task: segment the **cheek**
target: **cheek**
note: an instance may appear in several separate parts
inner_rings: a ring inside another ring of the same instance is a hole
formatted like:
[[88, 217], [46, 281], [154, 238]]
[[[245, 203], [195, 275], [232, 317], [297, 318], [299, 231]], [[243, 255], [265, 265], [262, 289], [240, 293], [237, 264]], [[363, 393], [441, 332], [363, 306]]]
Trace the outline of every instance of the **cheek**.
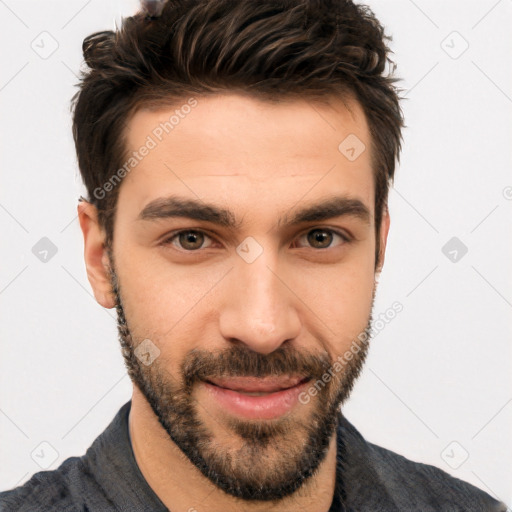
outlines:
[[317, 326], [319, 319], [323, 337], [329, 344], [328, 350], [331, 354], [336, 356], [346, 351], [357, 338], [367, 327], [372, 305], [374, 282], [374, 275], [371, 258], [363, 265], [360, 259], [358, 264], [341, 264], [310, 273], [307, 277], [297, 280], [300, 292], [298, 294], [318, 318], [314, 320]]
[[212, 266], [206, 267], [183, 265], [173, 265], [160, 255], [152, 256], [146, 251], [133, 249], [126, 256], [118, 261], [118, 272], [126, 316], [133, 334], [137, 340], [147, 338], [163, 343], [170, 339], [186, 336], [185, 332], [195, 328], [200, 329], [202, 322], [198, 317], [209, 303], [209, 293], [225, 272], [222, 268]]

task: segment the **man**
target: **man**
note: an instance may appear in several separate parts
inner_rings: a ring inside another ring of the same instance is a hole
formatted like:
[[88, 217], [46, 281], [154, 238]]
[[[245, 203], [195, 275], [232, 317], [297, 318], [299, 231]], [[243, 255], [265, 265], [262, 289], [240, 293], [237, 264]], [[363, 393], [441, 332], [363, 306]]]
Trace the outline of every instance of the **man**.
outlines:
[[134, 384], [133, 395], [83, 457], [68, 458], [57, 470], [37, 473], [26, 484], [0, 495], [1, 510], [246, 511], [502, 511], [507, 508], [483, 491], [432, 466], [417, 463], [366, 441], [340, 411], [362, 369], [368, 350], [377, 275], [382, 269], [390, 220], [386, 199], [399, 153], [403, 121], [393, 77], [384, 75], [388, 56], [383, 29], [369, 9], [343, 1], [186, 0], [145, 4], [146, 11], [125, 20], [119, 31], [95, 33], [84, 41], [84, 57], [90, 69], [83, 77], [75, 102], [73, 129], [80, 169], [89, 197], [77, 206], [84, 238], [86, 271], [97, 301], [105, 308], [116, 307], [120, 340], [128, 372]]

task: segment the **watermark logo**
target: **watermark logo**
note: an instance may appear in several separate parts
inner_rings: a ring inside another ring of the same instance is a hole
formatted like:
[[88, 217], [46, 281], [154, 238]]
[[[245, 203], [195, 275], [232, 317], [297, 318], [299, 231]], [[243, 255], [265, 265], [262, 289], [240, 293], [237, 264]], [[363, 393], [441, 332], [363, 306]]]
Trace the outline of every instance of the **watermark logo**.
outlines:
[[40, 261], [44, 263], [48, 263], [56, 254], [58, 250], [57, 246], [47, 237], [42, 237], [32, 248], [32, 252]]
[[160, 351], [158, 347], [149, 339], [145, 339], [135, 348], [134, 352], [136, 356], [144, 365], [149, 366], [153, 363], [156, 358], [160, 356]]
[[59, 454], [55, 448], [47, 441], [42, 441], [31, 453], [31, 457], [36, 463], [40, 467], [45, 470], [49, 468], [58, 458]]
[[454, 236], [443, 246], [441, 250], [444, 255], [453, 263], [457, 263], [468, 253], [468, 248], [459, 238]]
[[455, 60], [459, 58], [469, 47], [468, 41], [457, 31], [452, 31], [441, 43], [441, 47], [446, 54], [451, 58]]
[[236, 251], [239, 256], [247, 263], [253, 263], [263, 252], [263, 247], [252, 237], [247, 237], [237, 246]]
[[351, 162], [355, 161], [366, 149], [366, 145], [354, 134], [350, 134], [338, 145], [338, 150]]
[[441, 457], [449, 467], [453, 469], [457, 469], [464, 464], [469, 457], [469, 453], [460, 443], [456, 441], [452, 441], [441, 453]]
[[34, 39], [31, 43], [31, 47], [34, 52], [42, 59], [46, 60], [58, 49], [59, 45], [58, 41], [47, 31], [44, 31], [39, 34]]

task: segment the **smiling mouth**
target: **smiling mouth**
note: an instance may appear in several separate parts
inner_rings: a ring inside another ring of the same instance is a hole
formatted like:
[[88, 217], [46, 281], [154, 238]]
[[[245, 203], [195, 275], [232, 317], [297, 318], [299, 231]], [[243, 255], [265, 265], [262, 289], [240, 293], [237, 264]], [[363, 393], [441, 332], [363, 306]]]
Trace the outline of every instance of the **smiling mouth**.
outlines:
[[215, 407], [219, 408], [222, 412], [242, 418], [253, 420], [266, 420], [275, 419], [291, 413], [299, 405], [299, 396], [311, 378], [300, 375], [293, 376], [267, 377], [262, 378], [248, 377], [213, 378], [203, 381], [205, 390]]

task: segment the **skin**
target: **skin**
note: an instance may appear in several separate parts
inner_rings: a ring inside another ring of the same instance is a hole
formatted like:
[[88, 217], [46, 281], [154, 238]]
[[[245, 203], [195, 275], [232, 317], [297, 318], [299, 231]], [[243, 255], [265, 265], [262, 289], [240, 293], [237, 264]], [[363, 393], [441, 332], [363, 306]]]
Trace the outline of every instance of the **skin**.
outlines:
[[[253, 364], [266, 376], [284, 353], [286, 370], [308, 369], [316, 379], [337, 359], [369, 325], [376, 288], [374, 193], [368, 125], [359, 103], [331, 97], [328, 104], [296, 99], [273, 104], [237, 92], [197, 98], [199, 104], [125, 177], [120, 187], [111, 255], [104, 246], [105, 234], [98, 223], [95, 207], [85, 201], [77, 206], [84, 238], [86, 270], [97, 302], [105, 308], [117, 307], [120, 338], [126, 363], [134, 384], [129, 424], [134, 455], [144, 477], [165, 505], [172, 511], [328, 511], [334, 493], [336, 464], [335, 413], [348, 396], [366, 355], [363, 350], [321, 391], [306, 404], [298, 404], [280, 419], [246, 420], [234, 417], [213, 401], [195, 372], [201, 366], [189, 366], [190, 387], [186, 388], [183, 362], [201, 363], [214, 376], [221, 352], [226, 356], [224, 369], [232, 375], [249, 375]], [[151, 200], [171, 195], [202, 201], [229, 209], [240, 224], [234, 231], [208, 222], [181, 218], [138, 220], [139, 213]], [[359, 199], [371, 212], [369, 223], [350, 215], [293, 226], [278, 225], [276, 218], [340, 193]], [[140, 147], [154, 128], [172, 115], [174, 108], [138, 111], [128, 123], [127, 146], [130, 151]], [[353, 162], [337, 149], [349, 134], [355, 134], [368, 148]], [[160, 350], [158, 357], [147, 367], [133, 354], [136, 346], [147, 338]], [[246, 237], [254, 237], [264, 252], [250, 264], [235, 251]], [[192, 251], [185, 236], [164, 244], [177, 230], [201, 230], [206, 235]], [[331, 231], [325, 233], [327, 247], [320, 248], [306, 235], [315, 229], [328, 229], [351, 236], [348, 243]], [[387, 208], [381, 223], [378, 271], [382, 268], [390, 220]], [[316, 447], [325, 446], [321, 454], [305, 453], [306, 440], [311, 433], [318, 434]], [[186, 449], [197, 442], [207, 467], [199, 468]], [[256, 499], [249, 499], [246, 492], [257, 482], [268, 488]], [[247, 487], [230, 488], [221, 470]], [[297, 478], [304, 476], [294, 489], [283, 486]], [[227, 455], [233, 456], [233, 467], [223, 465]], [[300, 465], [310, 461], [309, 473]], [[191, 413], [186, 418], [171, 410]]]

